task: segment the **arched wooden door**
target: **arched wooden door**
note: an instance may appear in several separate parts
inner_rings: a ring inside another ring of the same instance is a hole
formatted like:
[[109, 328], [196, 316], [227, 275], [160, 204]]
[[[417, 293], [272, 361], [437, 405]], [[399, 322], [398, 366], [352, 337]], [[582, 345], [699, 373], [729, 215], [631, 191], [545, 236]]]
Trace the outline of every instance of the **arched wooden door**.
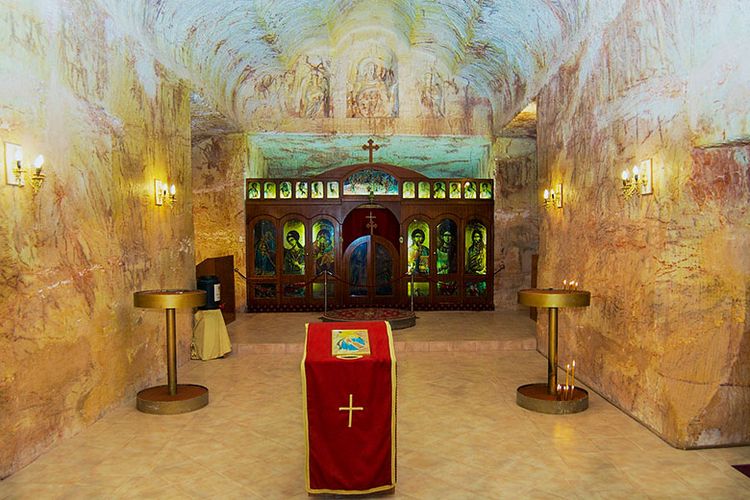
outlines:
[[376, 235], [366, 235], [355, 239], [346, 250], [344, 256], [345, 278], [347, 282], [344, 287], [344, 302], [348, 304], [373, 305], [396, 305], [399, 300], [399, 287], [396, 281], [399, 260], [397, 250], [391, 242], [384, 238]]

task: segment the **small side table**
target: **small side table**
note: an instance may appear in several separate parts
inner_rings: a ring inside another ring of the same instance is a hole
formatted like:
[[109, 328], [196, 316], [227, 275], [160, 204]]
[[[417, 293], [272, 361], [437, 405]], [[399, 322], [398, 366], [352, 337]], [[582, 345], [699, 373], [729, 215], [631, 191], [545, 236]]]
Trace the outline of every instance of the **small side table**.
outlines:
[[204, 290], [148, 290], [134, 293], [134, 307], [161, 309], [166, 309], [167, 357], [167, 366], [168, 384], [144, 389], [137, 394], [137, 409], [145, 413], [158, 414], [176, 414], [190, 412], [206, 406], [208, 402], [208, 389], [203, 386], [191, 384], [177, 384], [175, 308], [191, 308], [201, 306], [206, 303], [206, 295]]
[[590, 292], [578, 290], [542, 289], [526, 289], [518, 291], [518, 302], [523, 305], [534, 307], [548, 307], [548, 372], [547, 383], [526, 384], [517, 388], [517, 404], [522, 407], [534, 411], [551, 414], [567, 414], [581, 412], [588, 408], [588, 392], [576, 386], [567, 399], [563, 399], [557, 390], [558, 334], [558, 308], [569, 307], [584, 307], [590, 305]]

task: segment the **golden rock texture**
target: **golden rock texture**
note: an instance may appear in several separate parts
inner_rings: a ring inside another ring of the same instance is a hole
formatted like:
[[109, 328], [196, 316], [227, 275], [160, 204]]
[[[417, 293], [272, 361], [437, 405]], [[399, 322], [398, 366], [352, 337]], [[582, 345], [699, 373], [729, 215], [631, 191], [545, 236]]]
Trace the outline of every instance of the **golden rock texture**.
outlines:
[[[746, 19], [748, 7], [729, 2], [718, 4], [631, 3], [605, 30], [600, 43], [584, 44], [539, 96], [539, 182], [564, 183], [564, 209], [544, 212], [540, 223], [540, 287], [560, 286], [563, 279], [577, 279], [592, 295], [590, 308], [564, 310], [560, 315], [560, 361], [577, 360], [576, 376], [678, 448], [750, 444], [750, 175], [750, 89], [747, 85], [748, 66], [737, 47], [748, 46], [750, 36], [741, 19]], [[621, 194], [620, 171], [649, 157], [653, 160], [654, 195], [625, 200]], [[540, 346], [546, 345], [546, 313], [537, 326]]]
[[539, 205], [537, 185], [536, 139], [527, 137], [498, 137], [492, 147], [495, 160], [495, 205], [494, 224], [495, 228], [494, 271], [500, 270], [494, 277], [494, 306], [499, 309], [517, 308], [517, 290], [531, 286], [531, 256], [538, 252], [539, 238]]
[[[130, 38], [126, 38], [93, 2], [41, 0], [34, 2], [0, 1], [0, 69], [0, 140], [22, 145], [27, 166], [37, 154], [44, 154], [46, 179], [36, 197], [29, 188], [0, 183], [0, 390], [0, 479], [25, 465], [60, 438], [71, 435], [165, 375], [164, 313], [133, 308], [133, 292], [144, 289], [195, 287], [191, 203], [189, 90]], [[153, 205], [155, 177], [177, 185], [177, 200], [174, 207]], [[179, 359], [187, 359], [192, 321], [190, 312], [178, 312]]]
[[[246, 172], [249, 153], [247, 136], [242, 133], [204, 138], [194, 143], [192, 150], [193, 178], [193, 206], [195, 241], [195, 254], [196, 264], [208, 258], [233, 255], [235, 267], [246, 273], [246, 241], [244, 180], [246, 176], [258, 177], [256, 172]], [[245, 311], [247, 288], [245, 281], [235, 273], [235, 303], [238, 311]]]

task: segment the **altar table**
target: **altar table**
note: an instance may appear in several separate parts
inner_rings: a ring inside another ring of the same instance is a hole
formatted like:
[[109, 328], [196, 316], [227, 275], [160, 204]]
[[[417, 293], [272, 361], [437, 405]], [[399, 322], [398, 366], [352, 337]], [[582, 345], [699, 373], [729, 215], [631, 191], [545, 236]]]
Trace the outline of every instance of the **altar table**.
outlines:
[[301, 366], [306, 453], [306, 488], [308, 493], [351, 494], [363, 494], [393, 489], [396, 484], [396, 362], [390, 325], [386, 322], [327, 322], [307, 324], [305, 348]]

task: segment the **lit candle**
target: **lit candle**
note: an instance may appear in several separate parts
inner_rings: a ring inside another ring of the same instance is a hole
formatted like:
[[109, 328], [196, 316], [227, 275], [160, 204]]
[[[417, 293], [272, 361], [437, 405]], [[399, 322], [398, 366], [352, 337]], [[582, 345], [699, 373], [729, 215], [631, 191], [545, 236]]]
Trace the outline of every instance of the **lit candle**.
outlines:
[[566, 389], [567, 387], [570, 382], [569, 378], [571, 365], [567, 363], [566, 368], [566, 372], [565, 385]]
[[568, 287], [568, 283], [566, 279], [564, 279], [563, 282], [563, 289], [567, 289]]
[[550, 193], [549, 189], [545, 189], [543, 194], [544, 200], [548, 200], [550, 197]]
[[574, 359], [572, 363], [571, 380], [571, 385], [573, 385], [574, 387], [575, 381], [575, 376], [574, 378], [575, 370], [575, 361]]
[[557, 384], [557, 392], [556, 396], [559, 398], [561, 396], [561, 392], [562, 386], [559, 384]]
[[629, 178], [629, 172], [626, 168], [626, 170], [623, 170], [621, 176], [623, 183], [627, 182], [627, 181]]
[[633, 166], [632, 170], [634, 179], [635, 180], [637, 181], [639, 177], [639, 169], [637, 166]]

